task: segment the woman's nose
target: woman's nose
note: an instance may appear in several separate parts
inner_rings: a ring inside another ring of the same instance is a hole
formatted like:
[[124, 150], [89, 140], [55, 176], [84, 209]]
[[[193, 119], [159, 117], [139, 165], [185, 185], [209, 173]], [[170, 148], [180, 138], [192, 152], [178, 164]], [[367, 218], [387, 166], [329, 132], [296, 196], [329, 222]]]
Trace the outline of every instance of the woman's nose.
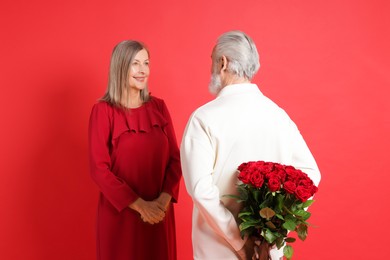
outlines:
[[144, 73], [146, 72], [146, 65], [140, 65], [139, 68], [139, 72]]

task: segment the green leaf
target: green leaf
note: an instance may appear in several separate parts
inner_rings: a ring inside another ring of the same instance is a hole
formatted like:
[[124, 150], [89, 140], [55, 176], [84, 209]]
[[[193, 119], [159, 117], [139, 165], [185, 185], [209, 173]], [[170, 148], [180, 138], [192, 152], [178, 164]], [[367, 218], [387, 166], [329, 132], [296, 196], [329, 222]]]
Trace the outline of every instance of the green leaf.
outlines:
[[277, 194], [276, 198], [277, 204], [277, 209], [280, 213], [282, 211], [284, 202], [285, 196], [281, 194]]
[[246, 185], [239, 185], [238, 184], [237, 189], [240, 195], [240, 199], [243, 201], [249, 200], [248, 199], [248, 191], [246, 187]]
[[307, 230], [308, 228], [306, 224], [300, 224], [297, 229], [297, 233], [299, 238], [303, 241], [306, 239], [308, 232]]
[[296, 203], [294, 208], [296, 209], [294, 210], [303, 209], [303, 203]]
[[293, 221], [289, 219], [284, 223], [283, 223], [282, 227], [288, 230], [293, 231], [294, 231], [296, 227], [296, 223]]
[[303, 207], [306, 208], [310, 206], [314, 203], [314, 200], [307, 200], [307, 201], [303, 203]]
[[253, 196], [256, 202], [260, 202], [261, 200], [261, 192], [258, 190], [254, 190], [253, 192]]
[[241, 200], [241, 196], [237, 195], [229, 194], [221, 196], [224, 197], [235, 199], [240, 200]]
[[278, 214], [275, 215], [275, 216], [280, 219], [283, 220], [284, 220], [284, 217], [282, 215]]
[[[259, 208], [265, 208], [272, 204], [273, 198], [271, 193], [271, 196], [266, 196], [268, 195], [264, 196], [266, 197], [263, 202], [259, 205]], [[267, 194], [269, 195], [269, 193]]]
[[288, 207], [284, 206], [283, 207], [283, 211], [284, 209], [287, 213], [292, 214], [294, 214], [292, 212]]
[[256, 227], [260, 224], [261, 220], [256, 220], [252, 219], [247, 221], [242, 222], [239, 226], [240, 231], [242, 231], [252, 227]]
[[251, 222], [255, 221], [254, 217], [252, 216], [243, 216], [240, 218], [242, 221], [243, 222]]
[[298, 219], [296, 217], [292, 212], [291, 214], [287, 214], [285, 217], [285, 219], [294, 220], [294, 221]]
[[291, 237], [287, 237], [284, 241], [288, 243], [292, 243], [296, 241], [296, 238]]
[[273, 232], [268, 229], [264, 229], [266, 230], [262, 232], [262, 236], [265, 238], [268, 243], [272, 243], [278, 238]]
[[311, 215], [311, 213], [306, 211], [302, 209], [303, 210], [298, 210], [293, 212], [296, 216], [300, 216], [301, 217], [305, 220], [307, 220]]
[[240, 231], [243, 231], [247, 229], [255, 226], [256, 225], [250, 222], [242, 222], [239, 226]]
[[286, 245], [283, 250], [284, 256], [289, 260], [291, 259], [293, 254], [293, 250], [292, 246], [288, 245]]
[[240, 218], [243, 216], [249, 216], [253, 214], [252, 212], [248, 211], [243, 211], [245, 212], [240, 212], [238, 215], [239, 219]]
[[267, 207], [262, 209], [259, 212], [259, 213], [261, 217], [266, 219], [268, 220], [274, 216], [275, 216], [275, 212], [270, 208]]
[[285, 244], [284, 239], [283, 237], [278, 237], [275, 241], [277, 248], [279, 249]]

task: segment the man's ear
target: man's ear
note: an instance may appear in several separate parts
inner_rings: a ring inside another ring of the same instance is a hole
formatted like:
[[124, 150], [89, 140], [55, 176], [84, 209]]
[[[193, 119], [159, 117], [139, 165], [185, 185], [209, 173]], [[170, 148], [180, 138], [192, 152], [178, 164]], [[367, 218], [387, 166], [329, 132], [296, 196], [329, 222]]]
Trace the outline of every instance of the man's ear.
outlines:
[[228, 61], [226, 57], [227, 56], [222, 55], [221, 60], [221, 70], [223, 71], [227, 70]]

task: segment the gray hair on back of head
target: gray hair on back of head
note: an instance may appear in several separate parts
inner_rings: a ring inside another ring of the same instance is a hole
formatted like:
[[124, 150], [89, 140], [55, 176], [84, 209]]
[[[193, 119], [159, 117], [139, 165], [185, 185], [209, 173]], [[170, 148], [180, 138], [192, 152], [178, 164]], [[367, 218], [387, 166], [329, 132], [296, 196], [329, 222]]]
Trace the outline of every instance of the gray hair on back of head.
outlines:
[[260, 68], [259, 56], [255, 44], [251, 38], [242, 31], [234, 30], [236, 31], [230, 31], [223, 34], [218, 38], [214, 51], [215, 59], [218, 60], [223, 56], [227, 57], [228, 63], [227, 70], [239, 77], [244, 77], [251, 80]]

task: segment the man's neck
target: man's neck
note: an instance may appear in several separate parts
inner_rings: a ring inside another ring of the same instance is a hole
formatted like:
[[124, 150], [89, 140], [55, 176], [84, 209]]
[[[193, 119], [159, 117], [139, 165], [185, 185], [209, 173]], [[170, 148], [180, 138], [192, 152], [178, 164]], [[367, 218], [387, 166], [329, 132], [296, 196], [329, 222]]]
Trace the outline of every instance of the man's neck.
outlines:
[[223, 84], [221, 85], [226, 86], [236, 84], [251, 83], [249, 82], [251, 81], [244, 77], [238, 77], [235, 75], [230, 74], [226, 74], [226, 76], [222, 81]]

